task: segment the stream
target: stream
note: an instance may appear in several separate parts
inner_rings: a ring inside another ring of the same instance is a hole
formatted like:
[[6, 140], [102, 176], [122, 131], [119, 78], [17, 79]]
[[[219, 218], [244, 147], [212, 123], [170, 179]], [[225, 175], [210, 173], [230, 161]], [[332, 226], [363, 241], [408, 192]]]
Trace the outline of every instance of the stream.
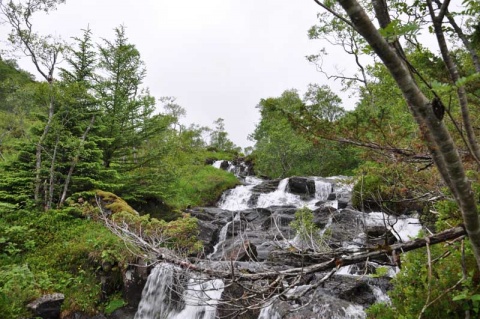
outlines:
[[[394, 216], [381, 212], [364, 213], [351, 208], [352, 182], [348, 177], [295, 177], [279, 180], [265, 180], [255, 177], [242, 175], [246, 168], [222, 161], [217, 161], [213, 165], [236, 174], [242, 184], [224, 193], [215, 207], [200, 207], [191, 209], [189, 213], [198, 219], [201, 231], [199, 237], [205, 244], [206, 263], [211, 267], [221, 269], [233, 265], [242, 271], [256, 272], [270, 269], [286, 269], [303, 264], [304, 260], [285, 259], [285, 250], [312, 251], [341, 248], [354, 251], [368, 244], [374, 244], [388, 239], [390, 243], [408, 240], [418, 234], [422, 227], [414, 214]], [[357, 319], [367, 318], [364, 309], [375, 302], [390, 302], [385, 292], [392, 287], [388, 278], [378, 278], [371, 276], [381, 264], [389, 262], [387, 255], [384, 261], [371, 262], [339, 268], [331, 278], [320, 285], [315, 284], [324, 277], [326, 273], [316, 273], [308, 277], [304, 282], [286, 291], [285, 298], [271, 297], [261, 307], [252, 307], [240, 313], [237, 309], [230, 309], [224, 301], [226, 296], [236, 296], [238, 288], [227, 287], [221, 279], [208, 278], [195, 274], [186, 272], [178, 267], [163, 262], [153, 268], [145, 286], [135, 319], [191, 319], [238, 318], [273, 319], [318, 318]], [[318, 238], [323, 238], [320, 245], [300, 239], [290, 225], [298, 209], [304, 207], [313, 211], [314, 222], [319, 228]], [[388, 265], [388, 276], [393, 277], [399, 269]]]

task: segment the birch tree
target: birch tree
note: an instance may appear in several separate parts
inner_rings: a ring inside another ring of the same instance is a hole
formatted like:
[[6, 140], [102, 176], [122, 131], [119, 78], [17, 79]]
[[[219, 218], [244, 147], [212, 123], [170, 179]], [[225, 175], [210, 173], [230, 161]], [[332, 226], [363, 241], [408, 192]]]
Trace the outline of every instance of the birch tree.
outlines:
[[[33, 14], [37, 12], [49, 12], [56, 9], [57, 5], [66, 1], [63, 0], [30, 0], [28, 1], [9, 1], [5, 3], [0, 2], [0, 12], [3, 20], [7, 22], [11, 28], [9, 39], [14, 48], [30, 58], [36, 69], [43, 79], [47, 81], [50, 89], [48, 107], [48, 116], [43, 131], [36, 144], [35, 177], [35, 185], [34, 198], [38, 205], [40, 201], [40, 194], [42, 182], [41, 172], [42, 168], [42, 162], [43, 144], [51, 128], [54, 115], [54, 72], [66, 45], [62, 41], [51, 36], [42, 36], [35, 32], [33, 27], [32, 18]], [[52, 165], [55, 157], [52, 157]]]
[[[339, 17], [367, 42], [375, 54], [387, 68], [400, 90], [422, 134], [424, 140], [443, 179], [455, 198], [461, 211], [465, 228], [470, 239], [477, 265], [480, 270], [480, 224], [474, 192], [465, 174], [465, 165], [458, 151], [459, 146], [454, 141], [443, 119], [445, 109], [444, 104], [437, 95], [432, 99], [421, 89], [414, 74], [418, 74], [408, 61], [398, 40], [400, 34], [390, 37], [386, 37], [383, 31], [399, 21], [391, 19], [386, 0], [372, 0], [374, 12], [367, 12], [366, 5], [355, 0], [337, 0], [340, 8], [330, 1], [322, 3], [318, 1], [314, 1], [331, 13]], [[458, 92], [457, 97], [462, 110], [463, 124], [468, 128], [470, 119], [468, 113], [468, 101], [463, 93], [464, 88], [457, 75], [455, 67], [451, 63], [444, 39], [441, 26], [446, 15], [450, 2], [449, 0], [442, 2], [436, 0], [436, 9], [431, 0], [427, 0], [428, 13], [431, 19], [430, 24], [434, 31], [445, 63], [451, 75], [451, 84], [456, 86]], [[473, 132], [467, 133], [468, 139], [466, 144], [472, 155], [476, 157], [477, 142]], [[374, 24], [370, 18], [374, 14], [379, 25]], [[417, 3], [411, 6], [419, 6]]]

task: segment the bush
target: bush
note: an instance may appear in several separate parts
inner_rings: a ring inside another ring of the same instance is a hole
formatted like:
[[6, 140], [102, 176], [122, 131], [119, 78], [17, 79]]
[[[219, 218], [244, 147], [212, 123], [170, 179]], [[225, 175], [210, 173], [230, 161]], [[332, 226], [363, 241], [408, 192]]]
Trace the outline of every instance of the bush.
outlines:
[[[368, 309], [369, 318], [382, 319], [400, 318], [409, 319], [418, 318], [426, 303], [435, 301], [424, 310], [422, 318], [465, 318], [465, 309], [470, 310], [473, 317], [478, 317], [478, 305], [475, 301], [480, 292], [479, 285], [479, 275], [477, 270], [469, 274], [465, 281], [458, 285], [459, 280], [463, 277], [462, 268], [461, 243], [457, 243], [445, 247], [441, 244], [430, 247], [431, 258], [436, 261], [432, 266], [432, 278], [428, 277], [428, 265], [426, 248], [416, 250], [405, 254], [402, 264], [402, 270], [393, 280], [394, 288], [389, 293], [392, 303], [391, 307], [385, 304], [375, 305]], [[466, 240], [466, 269], [476, 269], [476, 264], [470, 250], [468, 242]]]

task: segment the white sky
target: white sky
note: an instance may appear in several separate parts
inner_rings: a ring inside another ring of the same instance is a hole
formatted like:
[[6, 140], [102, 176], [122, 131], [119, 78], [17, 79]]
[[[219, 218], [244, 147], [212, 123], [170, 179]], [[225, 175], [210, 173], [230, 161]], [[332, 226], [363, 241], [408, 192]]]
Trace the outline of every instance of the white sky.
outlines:
[[[126, 34], [130, 42], [136, 46], [146, 64], [147, 74], [145, 85], [155, 97], [172, 96], [177, 98], [176, 102], [186, 109], [187, 115], [183, 122], [187, 124], [192, 123], [213, 127], [213, 121], [221, 116], [225, 121], [225, 126], [231, 140], [236, 144], [243, 147], [254, 144], [246, 138], [254, 129], [260, 117], [256, 107], [261, 98], [277, 97], [285, 90], [295, 88], [303, 93], [309, 83], [327, 84], [326, 80], [304, 56], [316, 53], [323, 45], [317, 41], [308, 40], [307, 30], [316, 23], [316, 15], [321, 9], [311, 0], [185, 0], [181, 1], [169, 0], [90, 0], [68, 1], [48, 16], [37, 16], [34, 21], [36, 29], [42, 34], [53, 34], [68, 40], [74, 36], [81, 36], [81, 30], [89, 25], [97, 41], [101, 38], [114, 39], [113, 29], [122, 24], [126, 26]], [[21, 61], [20, 65], [36, 75], [29, 61]]]

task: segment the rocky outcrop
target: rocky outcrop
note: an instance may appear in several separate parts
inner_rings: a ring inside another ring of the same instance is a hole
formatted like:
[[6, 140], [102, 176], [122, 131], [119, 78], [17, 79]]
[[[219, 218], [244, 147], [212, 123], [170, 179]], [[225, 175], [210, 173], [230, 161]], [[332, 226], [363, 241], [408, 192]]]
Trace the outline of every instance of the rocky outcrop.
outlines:
[[64, 294], [58, 293], [53, 294], [45, 295], [35, 300], [27, 305], [27, 307], [36, 317], [40, 317], [43, 319], [56, 319], [60, 318], [61, 306], [65, 298]]
[[123, 295], [124, 299], [130, 307], [137, 307], [141, 299], [142, 290], [147, 280], [149, 271], [148, 267], [146, 263], [138, 260], [137, 265], [132, 265], [127, 268], [123, 275]]
[[268, 193], [276, 191], [281, 180], [279, 179], [275, 179], [273, 180], [267, 180], [257, 185], [252, 188], [252, 193]]
[[299, 195], [305, 198], [313, 198], [315, 195], [315, 184], [314, 180], [308, 178], [302, 177], [292, 177], [288, 179], [287, 191], [293, 194]]

